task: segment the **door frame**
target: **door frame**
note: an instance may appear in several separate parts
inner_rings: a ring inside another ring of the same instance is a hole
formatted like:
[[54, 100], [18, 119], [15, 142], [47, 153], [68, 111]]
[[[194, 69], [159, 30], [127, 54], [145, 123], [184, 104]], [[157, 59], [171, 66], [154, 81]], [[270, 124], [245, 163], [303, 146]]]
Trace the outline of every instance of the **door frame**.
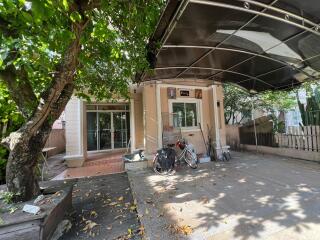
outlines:
[[[95, 153], [108, 152], [126, 149], [126, 147], [122, 148], [114, 148], [114, 133], [115, 129], [114, 128], [113, 117], [113, 113], [122, 113], [120, 112], [130, 113], [127, 115], [130, 119], [129, 120], [129, 124], [131, 124], [130, 104], [128, 103], [126, 104], [89, 104], [92, 105], [98, 106], [105, 105], [126, 105], [130, 108], [127, 110], [97, 110], [99, 109], [93, 110], [85, 110], [85, 114], [87, 114], [89, 112], [94, 112], [98, 114], [98, 113], [103, 112], [107, 112], [111, 113], [111, 148], [109, 149], [105, 149], [99, 150], [101, 149], [93, 150], [85, 150], [89, 153]], [[100, 139], [101, 138], [97, 137], [97, 148], [100, 147]], [[99, 129], [99, 126], [97, 123], [97, 133]], [[131, 136], [127, 137], [127, 141], [129, 141]], [[88, 137], [86, 137], [87, 144], [88, 146]], [[86, 131], [88, 131], [87, 125], [88, 123], [86, 125]], [[129, 126], [131, 130], [131, 128], [133, 126]], [[97, 120], [98, 122], [98, 117]]]

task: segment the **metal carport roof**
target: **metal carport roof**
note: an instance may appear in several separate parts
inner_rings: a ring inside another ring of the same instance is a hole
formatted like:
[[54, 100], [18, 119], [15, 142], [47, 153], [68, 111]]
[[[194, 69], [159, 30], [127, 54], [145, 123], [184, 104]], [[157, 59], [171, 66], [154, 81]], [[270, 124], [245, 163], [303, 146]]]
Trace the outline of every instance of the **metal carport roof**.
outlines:
[[142, 77], [142, 81], [183, 78], [210, 79], [215, 81], [235, 83], [249, 90], [253, 90], [257, 92], [291, 88], [298, 85], [307, 80], [317, 80], [320, 76], [320, 0], [314, 0], [203, 0], [169, 0], [161, 16], [155, 31], [148, 45], [149, 50], [148, 59], [152, 67], [152, 71], [146, 71]]

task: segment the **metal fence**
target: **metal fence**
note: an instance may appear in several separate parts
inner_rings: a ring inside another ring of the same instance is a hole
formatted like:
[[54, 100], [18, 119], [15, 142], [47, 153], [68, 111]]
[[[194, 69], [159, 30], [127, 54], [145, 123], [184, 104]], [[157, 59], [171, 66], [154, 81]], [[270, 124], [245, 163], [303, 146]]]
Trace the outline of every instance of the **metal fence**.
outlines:
[[[257, 133], [257, 144], [261, 146], [277, 147], [277, 143], [275, 139], [275, 137], [273, 133]], [[240, 132], [240, 143], [243, 144], [254, 145], [256, 144], [255, 139], [255, 133], [253, 132]]]
[[[320, 126], [306, 126], [304, 127], [289, 127], [287, 133], [257, 133], [257, 144], [261, 146], [275, 147], [286, 148], [291, 148], [299, 150], [309, 151], [320, 152]], [[255, 140], [255, 136], [254, 132], [240, 132], [240, 143], [243, 144], [254, 145], [256, 144]]]

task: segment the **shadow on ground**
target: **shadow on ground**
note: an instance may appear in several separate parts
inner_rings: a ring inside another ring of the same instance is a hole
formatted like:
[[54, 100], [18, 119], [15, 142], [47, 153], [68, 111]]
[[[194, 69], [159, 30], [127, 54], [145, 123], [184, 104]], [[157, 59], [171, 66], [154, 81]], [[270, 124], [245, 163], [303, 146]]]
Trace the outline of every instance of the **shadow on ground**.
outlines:
[[[66, 240], [85, 239], [141, 239], [139, 232], [140, 224], [137, 215], [131, 192], [127, 174], [125, 173], [111, 175], [69, 180], [65, 181], [74, 183], [73, 200], [74, 213], [72, 215], [72, 229], [60, 239]], [[130, 233], [132, 233], [130, 238]]]
[[[300, 239], [320, 239], [320, 164], [299, 160], [288, 159], [269, 155], [257, 155], [249, 153], [234, 153], [231, 162], [202, 164], [196, 171], [186, 168], [178, 172], [173, 176], [159, 176], [148, 170], [137, 172], [128, 172], [134, 194], [138, 203], [138, 212], [146, 229], [146, 238], [154, 240], [159, 239], [220, 239], [237, 239], [241, 240], [256, 239]], [[189, 226], [194, 230], [186, 236], [170, 231], [173, 226]]]

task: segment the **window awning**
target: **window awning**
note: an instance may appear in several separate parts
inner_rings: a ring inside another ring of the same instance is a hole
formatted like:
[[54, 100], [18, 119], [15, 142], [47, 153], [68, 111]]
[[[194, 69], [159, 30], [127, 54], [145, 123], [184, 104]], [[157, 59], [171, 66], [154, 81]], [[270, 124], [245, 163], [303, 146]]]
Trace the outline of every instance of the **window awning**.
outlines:
[[275, 90], [291, 88], [309, 80], [318, 80], [320, 76], [320, 0], [210, 0], [169, 0], [161, 16], [155, 31], [150, 40], [148, 58], [153, 70], [145, 72], [142, 77], [143, 81], [166, 79], [188, 78], [205, 79], [222, 82], [230, 82], [238, 85], [248, 90], [259, 92], [267, 90]]

